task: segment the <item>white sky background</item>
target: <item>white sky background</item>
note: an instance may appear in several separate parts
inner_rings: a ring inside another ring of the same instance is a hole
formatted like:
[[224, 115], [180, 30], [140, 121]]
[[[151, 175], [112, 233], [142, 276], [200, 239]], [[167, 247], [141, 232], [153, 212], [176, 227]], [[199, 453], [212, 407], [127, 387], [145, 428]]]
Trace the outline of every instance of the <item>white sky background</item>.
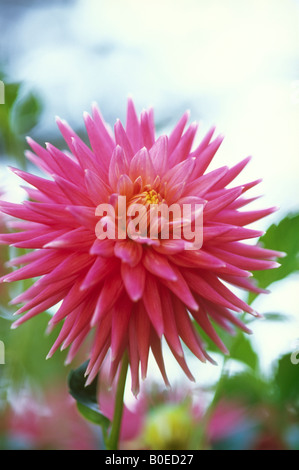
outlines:
[[[218, 131], [226, 136], [213, 166], [232, 165], [248, 155], [254, 156], [239, 182], [246, 182], [262, 177], [265, 181], [252, 194], [266, 194], [254, 206], [280, 206], [280, 212], [256, 224], [263, 229], [289, 212], [299, 208], [299, 131], [299, 26], [298, 3], [294, 0], [153, 0], [149, 2], [133, 0], [79, 0], [72, 5], [51, 5], [41, 2], [42, 7], [34, 10], [28, 8], [3, 35], [7, 42], [9, 71], [14, 80], [22, 79], [39, 91], [46, 104], [46, 113], [36, 133], [48, 141], [47, 132], [52, 135], [55, 115], [67, 118], [73, 126], [81, 126], [83, 110], [90, 111], [91, 101], [97, 101], [107, 119], [112, 125], [117, 117], [124, 118], [127, 95], [132, 94], [138, 110], [153, 104], [158, 122], [173, 124], [188, 107], [191, 111], [191, 120], [201, 120], [203, 131], [216, 123]], [[294, 317], [293, 325], [254, 324], [255, 343], [262, 352], [265, 364], [292, 345], [299, 336], [299, 315], [296, 291], [298, 287], [298, 276], [293, 276], [291, 280], [273, 287], [273, 294], [257, 301], [260, 311], [282, 311]]]

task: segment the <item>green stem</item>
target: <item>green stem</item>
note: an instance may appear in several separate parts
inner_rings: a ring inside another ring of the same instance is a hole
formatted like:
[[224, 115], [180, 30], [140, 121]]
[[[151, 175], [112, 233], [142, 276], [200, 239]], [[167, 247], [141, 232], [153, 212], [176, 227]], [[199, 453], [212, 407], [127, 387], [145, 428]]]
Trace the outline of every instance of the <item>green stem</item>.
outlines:
[[107, 446], [107, 450], [117, 450], [118, 448], [120, 432], [124, 405], [124, 393], [127, 374], [128, 366], [128, 356], [125, 352], [122, 362], [121, 369], [117, 386], [115, 401], [114, 414], [110, 435], [108, 439]]

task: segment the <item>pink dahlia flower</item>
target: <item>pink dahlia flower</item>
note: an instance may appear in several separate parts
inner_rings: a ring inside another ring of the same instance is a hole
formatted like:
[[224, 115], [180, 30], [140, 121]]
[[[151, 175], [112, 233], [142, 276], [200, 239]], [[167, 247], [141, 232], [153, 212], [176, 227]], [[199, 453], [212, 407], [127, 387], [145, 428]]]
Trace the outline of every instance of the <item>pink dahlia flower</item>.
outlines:
[[[251, 270], [267, 269], [279, 266], [273, 260], [279, 253], [244, 243], [243, 240], [258, 237], [262, 232], [244, 227], [273, 212], [273, 208], [262, 210], [240, 211], [250, 200], [243, 195], [260, 181], [227, 188], [248, 162], [249, 157], [231, 168], [224, 166], [208, 173], [208, 167], [222, 141], [221, 135], [212, 140], [214, 129], [210, 130], [197, 147], [192, 149], [198, 124], [191, 124], [184, 132], [189, 113], [183, 115], [169, 136], [155, 137], [153, 110], [143, 111], [139, 119], [133, 104], [129, 99], [125, 129], [119, 120], [115, 123], [114, 135], [103, 120], [97, 107], [93, 106], [92, 117], [86, 113], [84, 117], [91, 148], [85, 144], [66, 122], [58, 119], [57, 123], [70, 151], [62, 151], [49, 144], [44, 148], [29, 138], [28, 143], [34, 152], [27, 151], [27, 158], [49, 176], [44, 178], [16, 169], [11, 170], [31, 185], [27, 189], [30, 199], [22, 204], [1, 202], [2, 212], [21, 220], [13, 222], [18, 232], [2, 235], [1, 242], [33, 251], [10, 261], [10, 266], [23, 266], [2, 278], [6, 282], [38, 277], [30, 288], [13, 300], [14, 304], [24, 304], [15, 314], [24, 314], [14, 323], [15, 327], [63, 301], [50, 321], [51, 327], [64, 322], [49, 357], [60, 347], [69, 348], [68, 361], [73, 359], [84, 339], [93, 331], [87, 374], [89, 383], [94, 379], [107, 353], [111, 352], [110, 381], [114, 379], [122, 356], [128, 352], [134, 394], [138, 392], [140, 369], [142, 378], [147, 376], [148, 356], [151, 349], [167, 385], [161, 342], [164, 337], [176, 359], [189, 378], [194, 379], [186, 363], [181, 341], [203, 362], [211, 360], [194, 325], [194, 321], [206, 332], [224, 353], [228, 352], [213, 326], [214, 322], [230, 332], [233, 326], [249, 331], [235, 313], [246, 312], [255, 315], [254, 310], [231, 291], [226, 284], [257, 292], [261, 292], [249, 280]], [[193, 226], [199, 215], [195, 207], [203, 204], [202, 246], [195, 250], [191, 240], [174, 238], [173, 232], [183, 220], [165, 220], [157, 214], [155, 221], [159, 237], [130, 237], [122, 232], [120, 237], [101, 239], [97, 234], [97, 227], [111, 227], [111, 212], [97, 214], [98, 205], [110, 204], [116, 212], [115, 226], [119, 225], [118, 196], [125, 196], [127, 210], [136, 202], [147, 210], [154, 206], [175, 204], [192, 206], [189, 221]], [[159, 236], [165, 224], [169, 231], [169, 238]]]

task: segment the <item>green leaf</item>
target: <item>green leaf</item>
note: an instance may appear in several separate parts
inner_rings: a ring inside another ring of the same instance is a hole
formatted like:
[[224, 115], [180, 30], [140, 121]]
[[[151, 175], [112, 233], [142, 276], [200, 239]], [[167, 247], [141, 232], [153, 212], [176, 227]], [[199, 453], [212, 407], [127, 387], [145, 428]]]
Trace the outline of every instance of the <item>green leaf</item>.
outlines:
[[263, 317], [268, 321], [280, 322], [284, 322], [288, 320], [290, 320], [290, 318], [288, 315], [275, 312], [266, 312], [268, 313], [263, 313]]
[[235, 337], [232, 345], [230, 351], [230, 358], [240, 361], [248, 366], [254, 370], [257, 370], [258, 364], [258, 357], [256, 353], [253, 349], [250, 341], [244, 334], [240, 332], [237, 337]]
[[4, 107], [8, 109], [11, 109], [17, 98], [19, 94], [21, 83], [19, 82], [15, 82], [17, 83], [5, 83], [5, 103]]
[[96, 377], [91, 384], [87, 386], [85, 385], [86, 381], [85, 372], [88, 362], [88, 360], [77, 369], [71, 371], [68, 378], [69, 392], [77, 402], [78, 410], [85, 418], [93, 423], [102, 427], [104, 438], [110, 425], [110, 420], [100, 412], [97, 400], [98, 392], [97, 388], [98, 378]]
[[100, 426], [106, 430], [108, 430], [108, 429], [110, 425], [110, 420], [105, 416], [99, 412], [92, 409], [87, 406], [86, 406], [79, 402], [77, 402], [77, 406], [78, 410], [82, 415], [86, 419], [94, 424]]
[[12, 316], [13, 310], [12, 310], [9, 319], [9, 312], [7, 312], [7, 318], [0, 317], [0, 338], [5, 344], [6, 361], [9, 366], [4, 368], [0, 373], [0, 382], [3, 376], [9, 375], [9, 380], [12, 385], [18, 387], [27, 380], [46, 387], [59, 377], [62, 380], [66, 380], [68, 369], [64, 366], [64, 361], [66, 357], [66, 351], [58, 352], [49, 360], [45, 359], [57, 336], [60, 327], [50, 333], [46, 332], [50, 318], [50, 314], [44, 313], [37, 316], [16, 329], [11, 329], [11, 321], [16, 319]]
[[5, 83], [5, 103], [0, 105], [0, 130], [3, 135], [2, 137], [5, 141], [11, 138], [12, 131], [11, 130], [11, 112], [14, 104], [19, 94], [20, 88], [20, 83]]
[[231, 400], [240, 400], [245, 403], [251, 405], [258, 404], [269, 401], [269, 387], [268, 383], [264, 382], [261, 377], [251, 371], [239, 373], [232, 376], [228, 375], [222, 376], [220, 384], [217, 388], [215, 396], [215, 403], [222, 399]]
[[41, 104], [37, 96], [30, 92], [21, 99], [17, 101], [14, 107], [12, 118], [12, 127], [13, 131], [17, 134], [24, 134], [28, 133], [31, 129], [37, 125], [39, 119], [41, 114], [42, 108]]
[[291, 357], [292, 351], [280, 358], [277, 365], [276, 372], [274, 378], [274, 382], [278, 390], [282, 406], [286, 406], [286, 403], [291, 403], [299, 405], [299, 392], [298, 388], [299, 382], [299, 364], [295, 364], [291, 362]]
[[[278, 261], [282, 264], [279, 268], [261, 271], [255, 271], [254, 276], [258, 283], [259, 287], [266, 288], [272, 283], [283, 279], [294, 272], [299, 271], [299, 214], [290, 214], [279, 222], [280, 223], [271, 225], [265, 234], [261, 237], [259, 241], [264, 248], [285, 252], [286, 256]], [[249, 301], [251, 302], [256, 298], [257, 294], [249, 294]]]

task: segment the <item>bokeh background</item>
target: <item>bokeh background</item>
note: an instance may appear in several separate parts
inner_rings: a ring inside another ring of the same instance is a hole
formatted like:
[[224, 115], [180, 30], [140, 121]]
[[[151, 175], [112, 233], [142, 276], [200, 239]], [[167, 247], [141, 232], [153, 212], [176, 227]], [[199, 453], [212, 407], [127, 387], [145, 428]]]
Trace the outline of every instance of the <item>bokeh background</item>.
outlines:
[[[220, 367], [199, 365], [191, 360], [191, 369], [197, 380], [191, 387], [169, 356], [167, 365], [174, 390], [166, 393], [153, 363], [150, 376], [138, 404], [131, 396], [129, 386], [126, 395], [128, 422], [135, 423], [135, 427], [123, 430], [123, 447], [176, 448], [195, 448], [202, 439], [204, 422], [206, 444], [213, 448], [299, 448], [298, 388], [299, 384], [299, 366], [291, 363], [290, 354], [299, 348], [298, 268], [299, 238], [299, 2], [295, 0], [153, 0], [149, 2], [133, 0], [55, 0], [48, 2], [40, 0], [0, 0], [0, 79], [5, 83], [5, 104], [0, 104], [0, 183], [4, 200], [20, 201], [26, 196], [17, 179], [7, 169], [7, 165], [30, 168], [23, 155], [26, 148], [25, 136], [30, 135], [43, 145], [47, 140], [63, 147], [55, 122], [56, 114], [67, 120], [85, 139], [82, 115], [95, 100], [111, 127], [117, 118], [124, 119], [127, 97], [132, 95], [138, 111], [150, 106], [154, 107], [158, 133], [167, 132], [185, 110], [190, 109], [192, 120], [201, 121], [201, 137], [213, 124], [225, 138], [212, 166], [232, 165], [248, 155], [254, 156], [239, 182], [246, 182], [262, 177], [264, 181], [250, 195], [263, 194], [262, 198], [253, 203], [256, 207], [279, 206], [279, 211], [254, 226], [265, 230], [271, 226], [270, 235], [263, 241], [270, 246], [287, 252], [281, 274], [259, 279], [259, 283], [271, 285], [272, 294], [252, 299], [254, 306], [266, 319], [250, 323], [254, 333], [250, 338], [238, 337], [239, 345], [235, 342], [233, 359], [225, 360], [223, 375], [223, 358], [213, 351]], [[0, 448], [98, 448], [101, 444], [101, 430], [87, 423], [79, 416], [72, 398], [68, 396], [66, 380], [70, 368], [63, 365], [64, 353], [57, 353], [53, 359], [44, 361], [53, 339], [45, 334], [49, 313], [37, 318], [15, 331], [10, 330], [13, 311], [8, 302], [24, 285], [1, 287], [0, 339], [5, 345], [5, 364], [0, 364]], [[3, 247], [1, 251], [1, 271], [12, 251]], [[215, 403], [210, 414], [204, 414], [210, 400]], [[229, 347], [230, 338], [224, 338]]]

